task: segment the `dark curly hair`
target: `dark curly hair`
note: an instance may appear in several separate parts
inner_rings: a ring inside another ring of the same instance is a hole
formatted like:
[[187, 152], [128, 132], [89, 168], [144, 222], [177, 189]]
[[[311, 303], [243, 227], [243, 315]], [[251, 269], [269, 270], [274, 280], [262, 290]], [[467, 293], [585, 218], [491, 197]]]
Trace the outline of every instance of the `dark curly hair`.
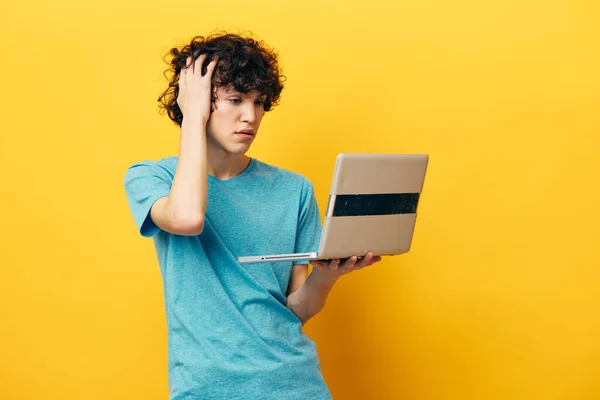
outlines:
[[[177, 103], [179, 76], [181, 69], [186, 66], [187, 57], [192, 56], [192, 62], [205, 52], [207, 56], [202, 67], [202, 73], [206, 72], [207, 65], [217, 56], [219, 61], [212, 76], [213, 94], [213, 101], [216, 100], [216, 88], [232, 85], [235, 90], [245, 94], [253, 90], [257, 90], [262, 94], [266, 94], [266, 100], [264, 104], [264, 110], [269, 111], [278, 104], [285, 79], [278, 64], [278, 54], [261, 41], [256, 41], [248, 35], [231, 34], [224, 32], [210, 35], [206, 37], [200, 36], [194, 37], [190, 43], [180, 48], [172, 48], [165, 57], [171, 56], [171, 61], [166, 61], [170, 66], [165, 72], [165, 77], [170, 80], [168, 87], [161, 95], [158, 100], [161, 113], [166, 112], [171, 120], [180, 127], [184, 117]], [[172, 75], [169, 79], [168, 73]]]

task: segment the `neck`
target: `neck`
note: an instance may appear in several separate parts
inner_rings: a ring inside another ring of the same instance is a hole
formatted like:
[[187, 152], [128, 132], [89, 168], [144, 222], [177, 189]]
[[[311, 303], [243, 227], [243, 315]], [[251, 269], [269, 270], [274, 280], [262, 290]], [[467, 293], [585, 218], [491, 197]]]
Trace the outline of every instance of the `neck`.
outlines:
[[225, 180], [230, 179], [239, 175], [247, 168], [250, 162], [250, 157], [243, 155], [235, 155], [221, 156], [221, 157], [209, 152], [208, 157], [208, 163], [207, 167], [208, 174], [213, 176], [221, 180]]

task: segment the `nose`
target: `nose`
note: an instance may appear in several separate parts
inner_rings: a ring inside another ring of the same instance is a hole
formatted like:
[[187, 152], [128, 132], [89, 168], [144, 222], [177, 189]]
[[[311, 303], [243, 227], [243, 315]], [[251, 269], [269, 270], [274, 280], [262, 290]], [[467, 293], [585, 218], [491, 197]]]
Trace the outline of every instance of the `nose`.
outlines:
[[247, 123], [252, 124], [256, 121], [257, 115], [257, 106], [256, 108], [253, 102], [249, 102], [245, 104], [244, 104], [242, 108], [242, 113], [241, 117], [242, 121]]

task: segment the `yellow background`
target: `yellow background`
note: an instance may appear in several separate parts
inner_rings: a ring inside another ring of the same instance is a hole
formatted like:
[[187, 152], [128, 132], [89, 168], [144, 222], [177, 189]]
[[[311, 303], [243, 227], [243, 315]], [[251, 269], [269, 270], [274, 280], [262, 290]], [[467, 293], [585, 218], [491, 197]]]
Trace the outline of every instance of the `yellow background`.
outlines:
[[598, 186], [600, 138], [600, 5], [594, 0], [416, 1], [207, 1], [105, 0], [101, 2], [22, 0], [0, 5], [1, 80], [0, 159], [1, 180], [0, 283], [0, 399], [167, 399], [166, 332], [161, 280], [151, 240], [138, 237], [121, 184], [126, 168], [135, 161], [177, 154], [178, 131], [166, 116], [158, 115], [156, 99], [165, 86], [163, 55], [172, 47], [215, 29], [250, 30], [279, 50], [287, 81], [280, 106], [266, 117], [250, 155], [308, 176], [314, 182], [321, 211], [325, 206], [337, 152], [427, 153], [431, 156], [412, 251], [341, 279], [331, 294], [326, 309], [305, 327], [317, 343], [325, 376], [335, 399], [600, 399], [600, 262], [596, 243], [600, 237], [600, 192]]

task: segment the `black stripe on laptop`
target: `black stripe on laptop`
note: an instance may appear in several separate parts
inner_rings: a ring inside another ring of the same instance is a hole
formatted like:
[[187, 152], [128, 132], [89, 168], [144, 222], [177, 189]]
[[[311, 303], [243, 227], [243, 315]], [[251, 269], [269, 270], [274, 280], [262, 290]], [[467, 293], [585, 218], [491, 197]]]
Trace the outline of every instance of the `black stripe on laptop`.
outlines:
[[383, 215], [406, 214], [412, 214], [416, 213], [419, 197], [419, 193], [391, 193], [387, 194], [363, 194], [341, 195], [336, 195], [332, 217], [343, 216], [364, 216]]

